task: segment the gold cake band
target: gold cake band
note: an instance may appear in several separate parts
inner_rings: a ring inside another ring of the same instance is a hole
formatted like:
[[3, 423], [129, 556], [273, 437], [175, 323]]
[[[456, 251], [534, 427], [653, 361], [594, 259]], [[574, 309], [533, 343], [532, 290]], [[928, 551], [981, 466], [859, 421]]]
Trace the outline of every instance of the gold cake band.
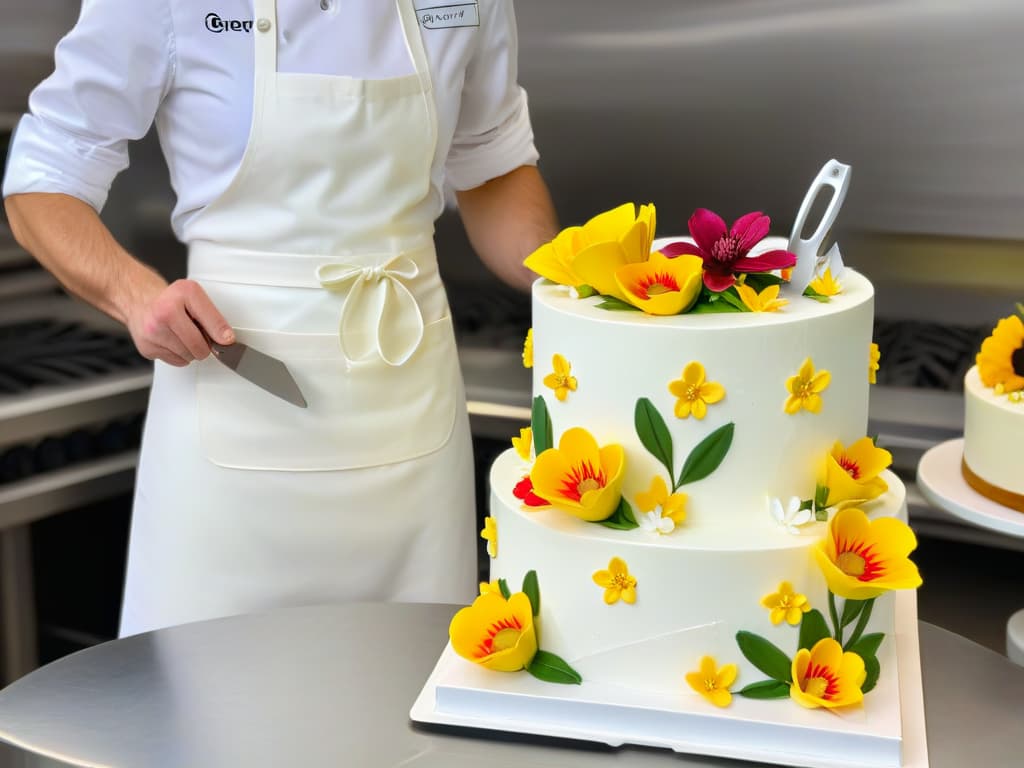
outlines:
[[1005, 506], [1024, 513], [1024, 494], [1019, 494], [999, 487], [989, 483], [974, 473], [967, 464], [965, 459], [962, 459], [961, 465], [963, 477], [970, 487], [987, 498]]

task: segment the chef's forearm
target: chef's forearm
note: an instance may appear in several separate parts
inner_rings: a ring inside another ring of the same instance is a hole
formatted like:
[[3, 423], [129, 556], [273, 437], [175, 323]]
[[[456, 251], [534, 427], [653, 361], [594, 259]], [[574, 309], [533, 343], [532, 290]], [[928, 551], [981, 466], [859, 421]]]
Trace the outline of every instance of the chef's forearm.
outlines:
[[539, 246], [553, 238], [558, 230], [557, 216], [547, 187], [536, 167], [522, 166], [509, 173], [491, 180], [478, 187], [457, 193], [460, 213], [471, 243], [482, 260], [501, 280], [526, 292], [536, 276], [522, 264], [523, 260]]
[[132, 309], [164, 289], [168, 284], [159, 274], [133, 257], [119, 245], [91, 206], [72, 196], [55, 193], [28, 193], [12, 195], [5, 200], [5, 207], [15, 239], [63, 284], [66, 289], [126, 325]]

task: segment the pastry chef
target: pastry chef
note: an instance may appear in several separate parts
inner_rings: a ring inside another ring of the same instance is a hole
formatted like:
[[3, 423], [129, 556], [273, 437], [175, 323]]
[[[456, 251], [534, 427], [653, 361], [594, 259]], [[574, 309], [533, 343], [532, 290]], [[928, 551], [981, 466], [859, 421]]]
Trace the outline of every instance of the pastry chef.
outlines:
[[[517, 84], [517, 38], [511, 0], [483, 0], [446, 7], [412, 0], [85, 0], [80, 19], [56, 50], [56, 71], [35, 89], [12, 142], [2, 193], [16, 238], [71, 291], [125, 324], [141, 353], [156, 362], [136, 486], [121, 628], [122, 636], [184, 622], [283, 606], [345, 600], [467, 602], [476, 588], [476, 540], [471, 443], [451, 320], [434, 250], [433, 225], [444, 206], [443, 186], [453, 188], [470, 241], [486, 264], [503, 280], [524, 289], [532, 279], [521, 260], [557, 230], [551, 199], [539, 174], [525, 94]], [[188, 278], [170, 284], [119, 245], [98, 218], [113, 179], [128, 163], [127, 143], [146, 134], [154, 120], [177, 197], [171, 225], [188, 248]], [[267, 393], [211, 357], [209, 339], [227, 346], [236, 340], [284, 361], [308, 405], [303, 408]]]

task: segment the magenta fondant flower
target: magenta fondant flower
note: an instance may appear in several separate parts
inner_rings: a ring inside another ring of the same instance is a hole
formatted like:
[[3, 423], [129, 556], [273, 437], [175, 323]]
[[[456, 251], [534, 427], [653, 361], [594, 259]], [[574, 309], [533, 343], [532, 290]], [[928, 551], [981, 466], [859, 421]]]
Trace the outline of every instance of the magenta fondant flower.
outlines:
[[730, 229], [726, 228], [725, 221], [715, 213], [706, 209], [697, 209], [688, 222], [689, 231], [696, 244], [678, 242], [667, 245], [661, 251], [665, 256], [673, 257], [684, 254], [697, 255], [703, 260], [705, 286], [712, 291], [720, 292], [729, 288], [736, 282], [736, 273], [762, 272], [793, 267], [796, 262], [796, 255], [786, 250], [772, 250], [754, 257], [748, 257], [749, 251], [769, 233], [770, 218], [759, 212], [748, 213], [735, 221]]

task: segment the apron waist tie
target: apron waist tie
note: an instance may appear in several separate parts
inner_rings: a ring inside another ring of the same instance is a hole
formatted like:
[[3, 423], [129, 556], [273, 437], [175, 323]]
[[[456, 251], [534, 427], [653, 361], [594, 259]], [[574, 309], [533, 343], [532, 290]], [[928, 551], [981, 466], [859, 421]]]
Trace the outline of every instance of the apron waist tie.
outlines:
[[[424, 323], [421, 311], [415, 297], [402, 281], [414, 279], [419, 273], [418, 264], [406, 255], [398, 254], [382, 264], [366, 265], [343, 263], [328, 263], [318, 267], [316, 273], [321, 285], [329, 290], [343, 288], [351, 284], [343, 304], [339, 324], [339, 336], [343, 353], [348, 361], [352, 362], [351, 339], [360, 332], [353, 323], [354, 319], [375, 316], [374, 326], [377, 352], [385, 363], [392, 366], [402, 366], [418, 348], [424, 333]], [[395, 350], [392, 355], [386, 349]]]
[[424, 319], [417, 299], [405, 283], [416, 278], [422, 272], [416, 258], [433, 258], [433, 242], [396, 253], [356, 253], [334, 255], [292, 254], [236, 249], [199, 240], [189, 246], [189, 276], [199, 280], [277, 287], [322, 288], [334, 291], [347, 290], [339, 320], [339, 337], [343, 354], [349, 362], [356, 362], [359, 356], [352, 352], [357, 340], [365, 340], [368, 320], [372, 320], [371, 334], [376, 351], [389, 366], [401, 366], [416, 352], [424, 335]]

